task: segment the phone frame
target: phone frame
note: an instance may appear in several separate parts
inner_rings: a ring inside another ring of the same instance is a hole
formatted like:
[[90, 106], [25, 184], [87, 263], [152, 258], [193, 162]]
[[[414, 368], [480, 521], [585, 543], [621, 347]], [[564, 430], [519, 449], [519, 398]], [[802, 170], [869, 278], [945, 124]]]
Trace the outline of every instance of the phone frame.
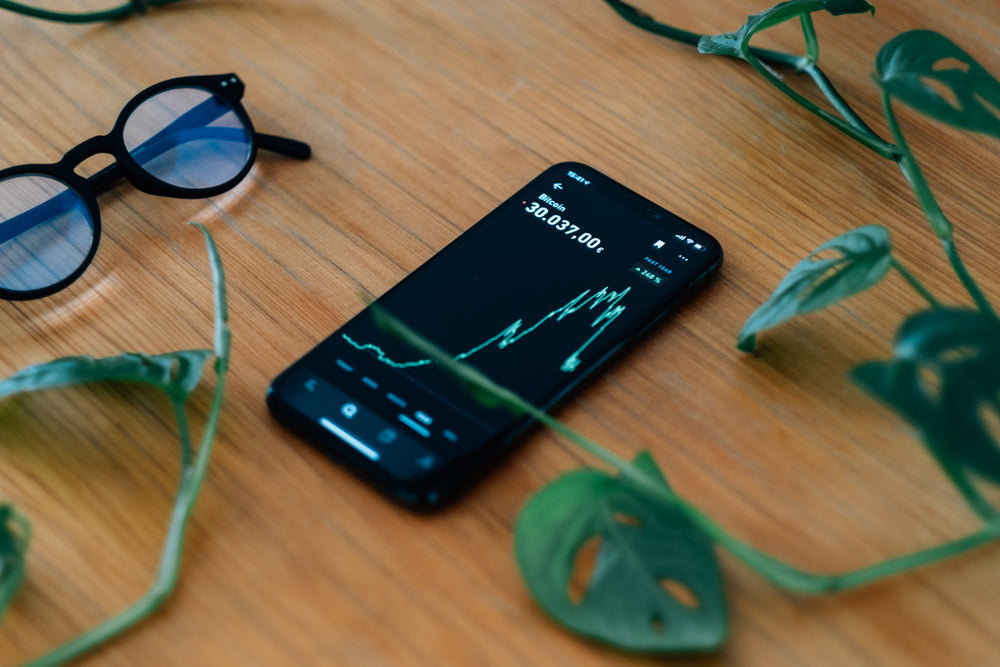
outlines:
[[[300, 381], [305, 371], [323, 376], [319, 371], [308, 370], [311, 355], [335, 338], [353, 321], [353, 317], [277, 376], [268, 388], [267, 404], [274, 417], [288, 429], [346, 467], [387, 496], [409, 508], [419, 511], [433, 510], [448, 504], [511, 452], [535, 421], [527, 415], [513, 420], [504, 429], [494, 432], [487, 442], [471, 453], [451, 460], [426, 476], [408, 480], [400, 480], [360, 451], [358, 445], [349, 445], [331, 433], [315, 419], [306, 417], [288, 396], [291, 392], [286, 386], [293, 377]], [[536, 406], [542, 410], [551, 411], [601, 371], [630, 344], [663, 319], [718, 271], [723, 259], [722, 246], [708, 233], [589, 166], [576, 162], [564, 162], [553, 165], [531, 180], [382, 295], [379, 300], [390, 298], [393, 292], [412, 280], [418, 280], [422, 270], [443, 255], [461, 251], [474, 229], [531, 188], [556, 174], [571, 171], [587, 175], [605, 197], [654, 224], [667, 217], [674, 224], [679, 221], [689, 226], [708, 244], [705, 270], [673, 293], [643, 321], [638, 322], [599, 358], [588, 362], [552, 394]]]

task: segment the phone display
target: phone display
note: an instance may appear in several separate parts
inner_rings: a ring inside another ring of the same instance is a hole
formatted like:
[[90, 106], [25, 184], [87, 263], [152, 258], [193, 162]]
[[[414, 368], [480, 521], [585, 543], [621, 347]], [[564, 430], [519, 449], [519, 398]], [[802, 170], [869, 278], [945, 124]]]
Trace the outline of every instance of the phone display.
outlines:
[[[540, 408], [549, 409], [716, 271], [722, 260], [721, 247], [710, 235], [586, 165], [563, 163], [550, 167], [376, 301], [378, 306], [454, 357], [469, 364]], [[508, 450], [530, 422], [504, 408], [483, 406], [461, 383], [402, 340], [381, 328], [369, 309], [364, 310], [276, 377], [268, 392], [268, 406], [279, 421], [401, 503], [426, 509], [442, 504], [475, 479]]]

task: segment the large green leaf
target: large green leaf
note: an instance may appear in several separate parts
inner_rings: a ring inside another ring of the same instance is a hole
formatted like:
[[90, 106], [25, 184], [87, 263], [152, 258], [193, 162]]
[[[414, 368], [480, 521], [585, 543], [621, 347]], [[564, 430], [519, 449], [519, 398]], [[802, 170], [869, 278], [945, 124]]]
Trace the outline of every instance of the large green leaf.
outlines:
[[0, 382], [0, 399], [17, 393], [49, 389], [100, 381], [138, 382], [151, 385], [164, 391], [173, 398], [183, 400], [198, 384], [206, 362], [213, 354], [208, 350], [188, 350], [155, 355], [130, 353], [104, 358], [85, 356], [66, 357], [27, 367]]
[[862, 364], [853, 370], [853, 379], [865, 389], [892, 407], [920, 431], [924, 441], [939, 457], [971, 469], [1000, 485], [1000, 375], [1000, 321], [974, 310], [962, 309], [937, 309], [916, 314], [908, 319], [898, 331], [892, 360]]
[[730, 56], [748, 60], [750, 49], [749, 42], [755, 34], [789, 20], [808, 14], [824, 10], [835, 16], [846, 14], [870, 12], [874, 14], [874, 7], [866, 0], [789, 0], [748, 18], [745, 24], [736, 32], [702, 37], [697, 44], [699, 52], [705, 54]]
[[[710, 650], [719, 646], [728, 635], [727, 612], [722, 582], [711, 541], [678, 509], [654, 503], [634, 489], [627, 481], [590, 468], [565, 474], [533, 496], [522, 511], [515, 530], [515, 550], [522, 574], [533, 595], [548, 613], [574, 632], [629, 650], [669, 652]], [[570, 585], [582, 551], [595, 540], [600, 540], [592, 572], [579, 600], [572, 597]], [[635, 463], [643, 471], [666, 486], [665, 480], [648, 454], [640, 454]]]
[[948, 38], [936, 32], [925, 30], [915, 30], [898, 35], [881, 48], [876, 59], [876, 74], [879, 82], [889, 94], [932, 118], [962, 129], [988, 134], [1000, 138], [1000, 82], [967, 53]]
[[[819, 310], [867, 289], [881, 280], [891, 267], [891, 245], [888, 233], [882, 226], [871, 225], [853, 230], [835, 238], [822, 245], [791, 270], [768, 299], [748, 319], [739, 335], [738, 348], [744, 351], [753, 351], [756, 346], [756, 334], [799, 315]], [[824, 252], [837, 253], [838, 257], [818, 258]]]
[[0, 617], [4, 612], [22, 583], [26, 567], [25, 557], [30, 537], [30, 527], [26, 519], [22, 516], [9, 504], [3, 502], [0, 506]]

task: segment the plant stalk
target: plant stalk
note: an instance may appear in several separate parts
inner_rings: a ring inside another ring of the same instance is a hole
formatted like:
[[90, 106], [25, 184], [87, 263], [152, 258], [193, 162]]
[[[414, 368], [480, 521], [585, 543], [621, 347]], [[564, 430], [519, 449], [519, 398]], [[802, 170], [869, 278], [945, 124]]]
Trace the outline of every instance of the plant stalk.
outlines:
[[231, 347], [231, 334], [229, 329], [224, 272], [213, 239], [204, 227], [196, 224], [205, 236], [211, 262], [215, 302], [215, 322], [216, 386], [194, 463], [190, 462], [191, 434], [186, 412], [186, 398], [171, 398], [182, 442], [182, 456], [186, 459], [167, 530], [156, 576], [150, 589], [138, 600], [123, 611], [47, 654], [27, 663], [24, 667], [56, 667], [83, 655], [132, 628], [156, 611], [172, 594], [178, 582], [182, 561], [184, 540], [191, 516], [206, 475], [221, 414]]
[[[658, 21], [646, 12], [620, 0], [605, 0], [612, 9], [628, 22], [648, 32], [662, 36], [677, 42], [696, 47], [701, 39], [708, 36], [677, 28]], [[797, 67], [800, 60], [798, 56], [768, 49], [750, 47], [755, 56], [771, 65]]]
[[806, 13], [800, 16], [800, 23], [802, 28], [804, 41], [806, 49], [806, 60], [809, 65], [815, 65], [819, 57], [819, 46], [816, 31], [810, 14]]
[[801, 106], [864, 146], [884, 157], [896, 160], [898, 149], [880, 138], [854, 113], [825, 76], [815, 64], [800, 65], [796, 68], [807, 73], [819, 84], [821, 89], [838, 111], [845, 114], [849, 121], [830, 113], [795, 90], [787, 84], [753, 54], [749, 47], [745, 46], [743, 51], [745, 60], [771, 84]]
[[940, 455], [936, 448], [925, 442], [925, 447], [931, 454], [939, 466], [944, 472], [951, 483], [982, 522], [988, 526], [995, 526], [1000, 524], [1000, 512], [988, 502], [975, 486], [971, 483], [962, 468], [946, 457]]
[[767, 554], [734, 537], [696, 506], [678, 495], [651, 475], [564, 424], [555, 418], [506, 390], [502, 390], [504, 395], [497, 397], [509, 403], [515, 402], [520, 409], [598, 459], [613, 467], [638, 490], [655, 502], [682, 510], [702, 531], [760, 575], [783, 589], [806, 594], [821, 594], [851, 589], [916, 568], [944, 560], [982, 546], [1000, 537], [1000, 522], [997, 514], [990, 506], [989, 511], [978, 505], [963, 490], [963, 494], [986, 523], [983, 529], [964, 537], [845, 573], [823, 574], [808, 572]]
[[[159, 608], [172, 594], [178, 581], [182, 560], [184, 539], [191, 515], [205, 478], [220, 414], [225, 385], [225, 375], [219, 375], [213, 401], [197, 456], [193, 465], [184, 470], [166, 534], [159, 568], [154, 582], [148, 591], [136, 602], [121, 612], [42, 657], [28, 663], [23, 667], [56, 667], [76, 658], [122, 634], [145, 619]], [[184, 412], [184, 405], [174, 402], [175, 411]], [[185, 428], [186, 418], [178, 422]]]
[[900, 152], [896, 161], [917, 197], [918, 201], [934, 232], [941, 240], [952, 238], [953, 227], [938, 204], [902, 133], [893, 108], [890, 94], [883, 87], [882, 92], [882, 100], [884, 112], [888, 125]]
[[920, 567], [932, 564], [961, 554], [984, 545], [1000, 537], [1000, 527], [995, 510], [979, 514], [987, 523], [981, 530], [958, 539], [843, 573], [829, 574], [812, 573], [789, 564], [755, 548], [733, 536], [696, 506], [678, 495], [659, 481], [633, 464], [612, 453], [543, 412], [534, 409], [531, 414], [599, 459], [616, 467], [621, 475], [629, 480], [635, 488], [655, 502], [680, 509], [708, 536], [760, 575], [783, 589], [806, 594], [824, 594], [852, 589]]
[[927, 301], [932, 308], [939, 309], [943, 307], [941, 303], [937, 299], [905, 266], [894, 257], [891, 257], [891, 265], [915, 291]]
[[965, 266], [958, 253], [953, 240], [953, 227], [936, 200], [903, 135], [892, 106], [891, 94], [883, 88], [882, 95], [883, 107], [888, 124], [901, 152], [897, 162], [917, 197], [919, 203], [934, 232], [941, 240], [945, 253], [957, 276], [973, 300], [980, 312], [996, 318], [996, 312]]
[[853, 135], [849, 135], [881, 156], [894, 161], [898, 160], [900, 153], [899, 149], [893, 144], [881, 138], [856, 112], [844, 99], [824, 72], [815, 64], [808, 64], [800, 70], [809, 75], [820, 90], [837, 111], [849, 125], [853, 127], [863, 136], [868, 137], [866, 142]]
[[997, 314], [993, 307], [967, 269], [958, 252], [953, 239], [942, 239], [942, 244], [949, 261], [961, 282], [972, 298], [979, 311], [983, 314], [997, 318]]

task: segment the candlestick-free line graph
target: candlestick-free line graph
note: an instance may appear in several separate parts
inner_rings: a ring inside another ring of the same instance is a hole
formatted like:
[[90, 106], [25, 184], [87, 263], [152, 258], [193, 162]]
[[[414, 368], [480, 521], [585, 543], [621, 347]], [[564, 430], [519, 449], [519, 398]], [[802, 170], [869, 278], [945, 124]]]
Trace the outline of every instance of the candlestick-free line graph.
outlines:
[[[455, 356], [455, 361], [461, 361], [495, 345], [497, 349], [505, 349], [538, 329], [550, 321], [560, 321], [567, 317], [585, 309], [591, 311], [604, 307], [590, 325], [595, 331], [586, 341], [564, 360], [560, 367], [563, 372], [572, 372], [580, 365], [579, 356], [604, 332], [607, 327], [625, 311], [626, 307], [620, 303], [632, 288], [628, 287], [621, 291], [615, 291], [605, 287], [592, 293], [590, 289], [585, 290], [567, 303], [546, 315], [529, 327], [523, 329], [523, 319], [518, 319], [497, 334], [472, 348]], [[360, 351], [369, 351], [375, 354], [378, 360], [393, 368], [404, 369], [426, 366], [435, 363], [430, 357], [407, 361], [397, 361], [389, 358], [378, 345], [371, 343], [358, 343], [345, 333], [341, 337], [353, 347]]]

